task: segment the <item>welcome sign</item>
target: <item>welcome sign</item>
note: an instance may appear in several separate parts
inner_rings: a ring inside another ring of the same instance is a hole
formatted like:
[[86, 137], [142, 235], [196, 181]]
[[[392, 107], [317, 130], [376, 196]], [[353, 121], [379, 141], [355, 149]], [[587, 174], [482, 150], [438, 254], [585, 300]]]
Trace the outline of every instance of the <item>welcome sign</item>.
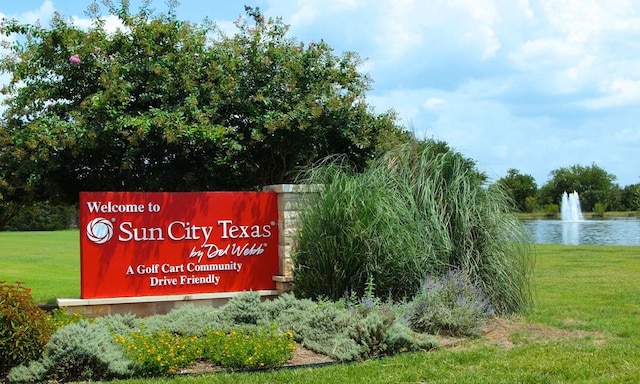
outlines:
[[276, 289], [271, 276], [278, 274], [278, 219], [276, 194], [272, 192], [151, 192], [81, 192], [80, 201], [81, 299], [116, 297], [149, 296]]

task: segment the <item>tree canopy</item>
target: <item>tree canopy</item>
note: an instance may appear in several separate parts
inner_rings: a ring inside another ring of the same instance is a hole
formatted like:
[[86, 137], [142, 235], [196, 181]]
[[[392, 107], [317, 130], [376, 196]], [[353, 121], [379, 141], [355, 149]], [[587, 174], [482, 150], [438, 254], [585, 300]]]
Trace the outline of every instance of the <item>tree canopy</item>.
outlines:
[[550, 174], [550, 180], [540, 189], [540, 197], [543, 202], [548, 203], [554, 203], [560, 205], [560, 200], [563, 192], [571, 192], [575, 191], [579, 192], [582, 210], [591, 211], [597, 202], [604, 203], [610, 201], [610, 196], [616, 177], [595, 164], [590, 166], [574, 165], [570, 167], [564, 167], [553, 170]]
[[48, 28], [9, 21], [0, 26], [2, 34], [15, 37], [10, 54], [0, 60], [0, 71], [11, 73], [11, 82], [3, 88], [6, 107], [0, 126], [0, 201], [6, 205], [23, 199], [75, 201], [80, 190], [170, 190], [175, 191], [256, 189], [263, 185], [291, 181], [297, 167], [309, 165], [330, 154], [345, 154], [356, 167], [362, 168], [385, 148], [383, 140], [404, 141], [410, 137], [397, 123], [393, 111], [376, 114], [364, 99], [372, 80], [357, 70], [362, 60], [353, 52], [336, 55], [324, 41], [303, 43], [287, 36], [288, 27], [279, 19], [265, 19], [258, 9], [244, 7], [248, 17], [236, 20], [237, 33], [227, 36], [211, 22], [197, 24], [177, 20], [172, 7], [167, 14], [153, 14], [146, 2], [137, 13], [130, 12], [127, 0], [115, 4], [107, 2], [108, 11], [119, 18], [124, 27], [108, 34], [96, 3], [89, 10], [94, 24], [85, 30], [56, 14]]
[[527, 202], [535, 198], [537, 191], [537, 185], [533, 176], [526, 174], [521, 174], [519, 170], [511, 168], [513, 169], [508, 169], [506, 176], [499, 179], [497, 183], [501, 185], [513, 199], [516, 205], [516, 208], [521, 212], [531, 212], [533, 209], [533, 205]]

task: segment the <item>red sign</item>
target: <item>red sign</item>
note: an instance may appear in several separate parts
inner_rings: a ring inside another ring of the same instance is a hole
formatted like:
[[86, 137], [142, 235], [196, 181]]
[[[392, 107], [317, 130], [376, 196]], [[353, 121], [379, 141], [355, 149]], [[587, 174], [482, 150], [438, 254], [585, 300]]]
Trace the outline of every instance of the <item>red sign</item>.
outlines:
[[134, 192], [81, 192], [80, 202], [81, 299], [95, 298], [149, 296], [276, 289], [271, 276], [278, 274], [278, 219], [276, 194], [272, 192], [190, 192], [176, 193], [156, 192], [152, 193]]

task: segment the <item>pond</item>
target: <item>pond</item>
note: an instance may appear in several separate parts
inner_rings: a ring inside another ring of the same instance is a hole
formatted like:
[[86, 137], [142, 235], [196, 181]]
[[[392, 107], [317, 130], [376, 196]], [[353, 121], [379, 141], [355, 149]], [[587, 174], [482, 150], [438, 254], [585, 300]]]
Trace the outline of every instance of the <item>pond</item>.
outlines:
[[640, 218], [614, 218], [616, 219], [596, 220], [568, 221], [556, 220], [523, 220], [524, 224], [530, 235], [532, 242], [538, 244], [594, 245], [640, 245]]

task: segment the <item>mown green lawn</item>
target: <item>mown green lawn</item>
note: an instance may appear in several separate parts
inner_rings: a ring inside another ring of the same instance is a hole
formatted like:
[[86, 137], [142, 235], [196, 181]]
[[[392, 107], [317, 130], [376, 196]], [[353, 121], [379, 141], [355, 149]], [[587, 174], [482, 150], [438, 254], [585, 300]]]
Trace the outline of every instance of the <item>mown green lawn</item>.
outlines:
[[[428, 352], [406, 354], [362, 362], [319, 367], [275, 370], [266, 372], [226, 373], [181, 376], [163, 379], [128, 380], [124, 383], [345, 383], [415, 383], [426, 382], [449, 383], [636, 383], [640, 377], [640, 302], [640, 247], [580, 246], [543, 245], [534, 247], [537, 258], [534, 280], [536, 303], [531, 312], [515, 319], [521, 326], [510, 335], [511, 346], [507, 347], [485, 338], [466, 341], [457, 347]], [[74, 297], [79, 295], [79, 256], [77, 231], [21, 233], [0, 232], [0, 280], [9, 281], [21, 280], [33, 289], [34, 298], [39, 301], [50, 301], [58, 297]], [[533, 329], [562, 329], [563, 337], [550, 337]]]
[[55, 303], [56, 297], [80, 297], [80, 271], [79, 230], [66, 230], [66, 231], [22, 232], [0, 232], [0, 281], [11, 283], [20, 281], [32, 289], [32, 296], [37, 303]]

